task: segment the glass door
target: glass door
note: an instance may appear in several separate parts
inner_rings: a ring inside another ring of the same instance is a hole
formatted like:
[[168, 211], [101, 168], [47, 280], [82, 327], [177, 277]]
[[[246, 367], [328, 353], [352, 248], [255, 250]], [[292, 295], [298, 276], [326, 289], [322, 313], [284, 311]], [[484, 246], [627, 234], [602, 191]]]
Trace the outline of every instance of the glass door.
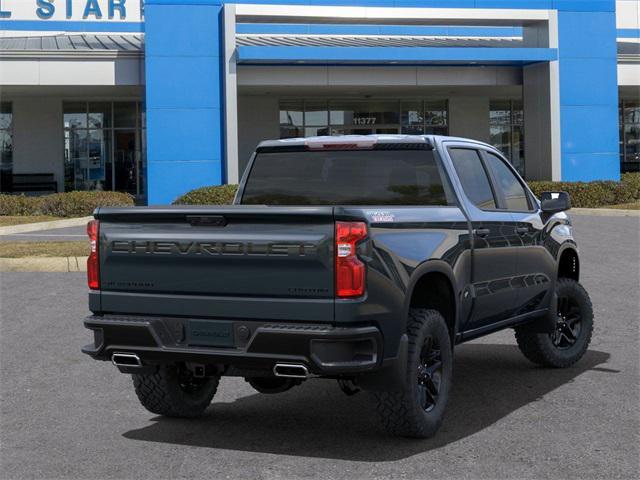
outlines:
[[139, 154], [138, 141], [135, 130], [114, 130], [114, 146], [115, 150], [114, 161], [115, 191], [123, 191], [135, 195], [140, 195], [140, 184], [139, 179], [140, 175]]

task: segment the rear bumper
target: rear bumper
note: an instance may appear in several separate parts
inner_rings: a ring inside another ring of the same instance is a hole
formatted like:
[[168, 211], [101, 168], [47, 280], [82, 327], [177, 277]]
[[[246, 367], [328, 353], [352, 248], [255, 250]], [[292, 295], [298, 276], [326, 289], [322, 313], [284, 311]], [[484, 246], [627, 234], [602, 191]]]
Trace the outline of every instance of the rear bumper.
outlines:
[[[82, 351], [97, 360], [110, 360], [114, 353], [136, 353], [144, 365], [154, 365], [178, 362], [191, 362], [201, 364], [214, 364], [230, 366], [240, 370], [271, 372], [276, 363], [303, 364], [311, 374], [323, 376], [364, 373], [375, 371], [382, 365], [382, 335], [376, 326], [337, 327], [326, 324], [272, 323], [249, 321], [230, 321], [152, 317], [133, 317], [118, 315], [87, 316], [84, 326], [94, 332], [94, 342], [84, 347]], [[231, 330], [229, 347], [212, 347], [192, 344], [192, 321], [201, 326], [203, 322], [224, 323]]]

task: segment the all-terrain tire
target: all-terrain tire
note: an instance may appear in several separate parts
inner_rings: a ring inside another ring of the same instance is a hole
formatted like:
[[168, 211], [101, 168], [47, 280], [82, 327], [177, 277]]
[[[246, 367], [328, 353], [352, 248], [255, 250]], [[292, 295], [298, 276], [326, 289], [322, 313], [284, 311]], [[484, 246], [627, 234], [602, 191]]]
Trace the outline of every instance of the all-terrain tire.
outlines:
[[[531, 332], [525, 327], [515, 329], [515, 337], [519, 348], [526, 358], [532, 362], [547, 367], [562, 368], [569, 367], [580, 359], [586, 352], [592, 336], [593, 328], [593, 308], [588, 294], [581, 284], [571, 278], [560, 278], [557, 283], [556, 289], [559, 301], [558, 329], [553, 334], [537, 333]], [[579, 311], [580, 318], [578, 330], [574, 329], [570, 330], [572, 335], [576, 330], [574, 343], [570, 345], [565, 342], [565, 346], [554, 343], [554, 336], [558, 335], [562, 324], [561, 307], [563, 299], [569, 299], [573, 307]]]
[[132, 374], [135, 391], [141, 404], [149, 411], [155, 414], [172, 417], [180, 417], [189, 418], [201, 416], [210, 404], [219, 384], [219, 376], [209, 377], [201, 379], [186, 379], [177, 366], [160, 366], [154, 374]]
[[[400, 391], [385, 391], [374, 394], [377, 404], [377, 412], [386, 431], [395, 435], [417, 438], [427, 438], [433, 436], [442, 424], [452, 382], [452, 373], [453, 351], [448, 328], [443, 316], [436, 310], [418, 308], [410, 310], [407, 326], [408, 342], [407, 368], [404, 388]], [[432, 407], [427, 410], [424, 406], [419, 375], [422, 361], [421, 356], [429, 337], [436, 341], [440, 351], [441, 371], [439, 375], [437, 399]]]

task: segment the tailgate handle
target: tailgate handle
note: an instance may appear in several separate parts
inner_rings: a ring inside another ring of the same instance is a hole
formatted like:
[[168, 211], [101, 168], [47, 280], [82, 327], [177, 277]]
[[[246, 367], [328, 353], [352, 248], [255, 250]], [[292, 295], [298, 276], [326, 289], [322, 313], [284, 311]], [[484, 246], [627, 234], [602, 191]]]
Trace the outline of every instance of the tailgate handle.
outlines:
[[187, 215], [187, 221], [193, 226], [203, 226], [222, 227], [226, 225], [227, 221], [225, 217], [220, 215]]

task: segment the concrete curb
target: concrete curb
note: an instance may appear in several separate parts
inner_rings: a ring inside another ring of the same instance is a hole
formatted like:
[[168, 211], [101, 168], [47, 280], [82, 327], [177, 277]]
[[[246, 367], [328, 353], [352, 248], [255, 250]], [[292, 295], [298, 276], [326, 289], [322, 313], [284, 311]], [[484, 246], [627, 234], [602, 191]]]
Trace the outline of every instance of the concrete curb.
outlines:
[[62, 228], [82, 226], [86, 225], [94, 217], [90, 216], [85, 217], [74, 218], [44, 222], [32, 223], [0, 227], [0, 236], [5, 235], [9, 235], [19, 233], [23, 233], [47, 230]]
[[22, 258], [0, 258], [0, 272], [82, 272], [86, 271], [86, 261], [87, 257], [24, 257]]
[[572, 208], [566, 213], [580, 215], [605, 216], [625, 216], [640, 217], [640, 210], [617, 209], [599, 208]]

